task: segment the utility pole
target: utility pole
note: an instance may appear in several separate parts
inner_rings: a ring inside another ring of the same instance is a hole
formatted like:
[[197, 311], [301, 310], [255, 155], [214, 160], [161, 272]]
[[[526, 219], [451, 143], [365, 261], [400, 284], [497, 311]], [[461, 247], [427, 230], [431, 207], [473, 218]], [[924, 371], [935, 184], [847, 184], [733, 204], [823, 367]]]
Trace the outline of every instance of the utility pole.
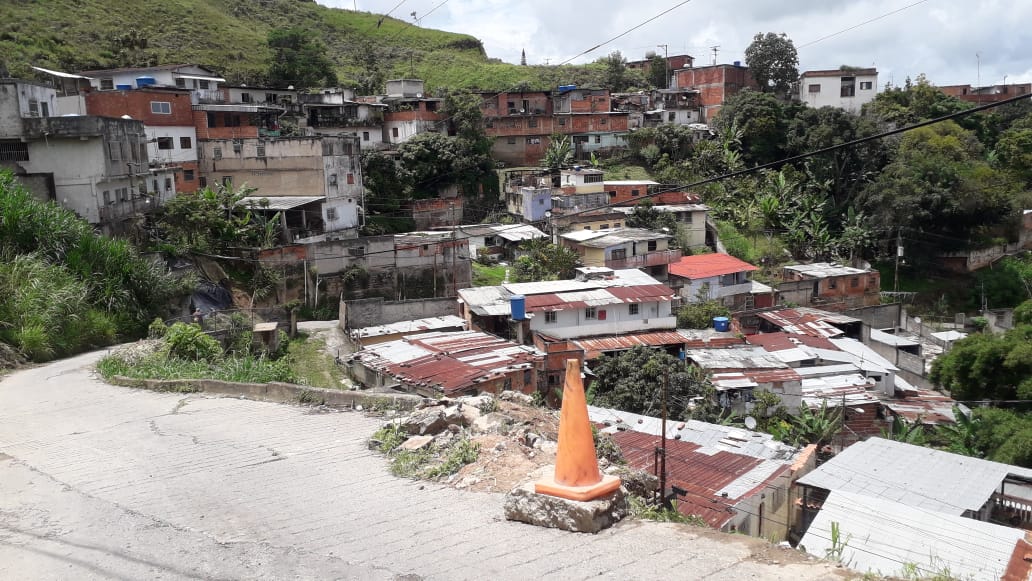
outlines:
[[897, 249], [895, 262], [894, 281], [894, 294], [898, 293], [899, 266], [903, 253], [903, 249], [901, 235], [901, 230], [897, 228]]
[[663, 507], [667, 507], [666, 482], [666, 457], [667, 453], [666, 446], [667, 405], [667, 401], [669, 386], [669, 369], [664, 370], [664, 378], [662, 390], [661, 441], [661, 446], [658, 452], [660, 456], [659, 469], [659, 486], [660, 502]]
[[668, 52], [668, 44], [661, 44], [656, 47], [662, 47], [664, 50], [665, 70], [664, 89], [669, 89], [670, 71]]
[[714, 45], [710, 47], [710, 48], [713, 54], [713, 58], [712, 63], [715, 66], [717, 63], [717, 56], [719, 51], [720, 45]]

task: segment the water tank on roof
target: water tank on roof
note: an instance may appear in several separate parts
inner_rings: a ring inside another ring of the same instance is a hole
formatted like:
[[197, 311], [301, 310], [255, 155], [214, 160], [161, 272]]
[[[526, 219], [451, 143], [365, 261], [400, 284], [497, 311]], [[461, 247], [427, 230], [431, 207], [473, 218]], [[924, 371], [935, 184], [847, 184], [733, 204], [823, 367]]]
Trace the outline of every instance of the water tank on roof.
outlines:
[[149, 86], [153, 86], [157, 83], [154, 77], [146, 76], [136, 77], [136, 82], [137, 88], [141, 88]]
[[722, 332], [727, 332], [730, 330], [729, 317], [713, 317], [713, 326], [715, 331]]
[[525, 295], [514, 295], [510, 297], [511, 314], [511, 318], [516, 321], [521, 321], [526, 319], [525, 310]]
[[559, 93], [563, 93], [575, 90], [576, 89], [576, 85], [559, 85], [558, 88]]
[[733, 62], [734, 66], [739, 67], [741, 66], [741, 61], [737, 61], [737, 60]]
[[128, 84], [117, 84], [116, 86], [115, 84], [115, 89], [121, 91], [127, 91], [132, 89], [132, 85]]

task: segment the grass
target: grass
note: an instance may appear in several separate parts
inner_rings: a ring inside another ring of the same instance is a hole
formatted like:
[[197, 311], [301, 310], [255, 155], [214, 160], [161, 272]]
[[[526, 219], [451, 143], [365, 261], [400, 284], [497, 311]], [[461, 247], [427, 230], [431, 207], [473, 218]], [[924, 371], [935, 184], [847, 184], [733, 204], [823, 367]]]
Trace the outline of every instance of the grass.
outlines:
[[297, 377], [293, 371], [284, 361], [252, 356], [225, 357], [215, 361], [191, 361], [169, 357], [163, 352], [157, 352], [134, 362], [129, 362], [116, 355], [106, 356], [98, 362], [97, 367], [102, 376], [107, 379], [117, 375], [137, 379], [155, 379], [168, 380], [191, 379], [212, 379], [225, 381], [249, 383], [263, 383], [276, 382], [297, 383]]
[[[957, 273], [944, 275], [926, 272], [918, 272], [902, 264], [899, 271], [899, 291], [916, 293], [911, 314], [923, 313], [932, 314], [951, 319], [954, 313], [971, 309], [971, 289], [975, 282], [974, 276]], [[882, 291], [893, 291], [895, 266], [893, 262], [880, 262], [872, 266], [880, 272]]]
[[[345, 87], [363, 74], [362, 57], [371, 53], [385, 78], [424, 78], [428, 90], [443, 87], [464, 87], [502, 90], [524, 84], [535, 89], [570, 83], [581, 85], [597, 84], [603, 68], [599, 65], [552, 67], [518, 65], [489, 60], [480, 41], [474, 37], [416, 26], [406, 21], [365, 12], [334, 9], [311, 2], [292, 0], [265, 0], [256, 3], [239, 0], [144, 0], [134, 3], [131, 11], [124, 10], [125, 4], [117, 0], [84, 0], [76, 2], [0, 2], [0, 57], [14, 76], [31, 76], [30, 64], [71, 71], [143, 64], [199, 63], [213, 68], [232, 82], [262, 83], [272, 55], [265, 42], [269, 31], [276, 28], [301, 27], [323, 44]], [[132, 30], [146, 41], [146, 48], [128, 55], [118, 37]]]
[[374, 433], [371, 439], [372, 447], [390, 457], [390, 470], [393, 475], [406, 478], [436, 480], [449, 476], [457, 472], [465, 465], [477, 461], [481, 447], [466, 435], [444, 442], [435, 441], [428, 446], [418, 450], [397, 450], [399, 446], [408, 439], [409, 435], [398, 424], [387, 424]]
[[505, 279], [507, 267], [499, 265], [484, 265], [477, 262], [472, 262], [473, 272], [473, 276], [472, 283], [474, 287], [487, 286], [496, 286], [501, 284]]
[[645, 167], [637, 165], [627, 165], [620, 163], [609, 163], [603, 162], [602, 168], [605, 173], [606, 180], [652, 180], [654, 179]]
[[286, 361], [297, 377], [298, 383], [309, 386], [333, 389], [343, 389], [344, 373], [336, 363], [334, 357], [325, 353], [326, 341], [301, 334], [288, 343]]
[[631, 513], [634, 517], [645, 520], [650, 520], [658, 522], [671, 522], [706, 527], [708, 526], [704, 519], [696, 515], [686, 515], [677, 510], [677, 505], [675, 500], [672, 509], [659, 507], [639, 497], [631, 495], [629, 501]]

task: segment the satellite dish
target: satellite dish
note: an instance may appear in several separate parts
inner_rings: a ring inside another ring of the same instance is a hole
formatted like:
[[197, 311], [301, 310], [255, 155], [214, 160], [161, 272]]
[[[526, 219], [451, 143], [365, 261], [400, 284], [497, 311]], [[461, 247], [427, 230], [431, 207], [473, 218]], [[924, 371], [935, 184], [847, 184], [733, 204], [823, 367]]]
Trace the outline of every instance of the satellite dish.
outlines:
[[423, 94], [421, 93], [416, 93], [416, 98], [422, 98], [423, 96]]
[[753, 430], [757, 427], [757, 421], [751, 416], [747, 416], [744, 420], [744, 424], [748, 429]]

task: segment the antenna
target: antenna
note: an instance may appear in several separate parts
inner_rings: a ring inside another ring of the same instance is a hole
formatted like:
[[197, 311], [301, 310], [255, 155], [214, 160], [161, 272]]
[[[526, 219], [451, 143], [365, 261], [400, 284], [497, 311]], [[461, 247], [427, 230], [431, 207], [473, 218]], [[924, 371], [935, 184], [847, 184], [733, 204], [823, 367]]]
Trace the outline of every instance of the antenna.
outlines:
[[714, 45], [710, 47], [710, 49], [713, 53], [713, 57], [712, 64], [715, 66], [717, 63], [717, 56], [719, 51], [720, 45]]

